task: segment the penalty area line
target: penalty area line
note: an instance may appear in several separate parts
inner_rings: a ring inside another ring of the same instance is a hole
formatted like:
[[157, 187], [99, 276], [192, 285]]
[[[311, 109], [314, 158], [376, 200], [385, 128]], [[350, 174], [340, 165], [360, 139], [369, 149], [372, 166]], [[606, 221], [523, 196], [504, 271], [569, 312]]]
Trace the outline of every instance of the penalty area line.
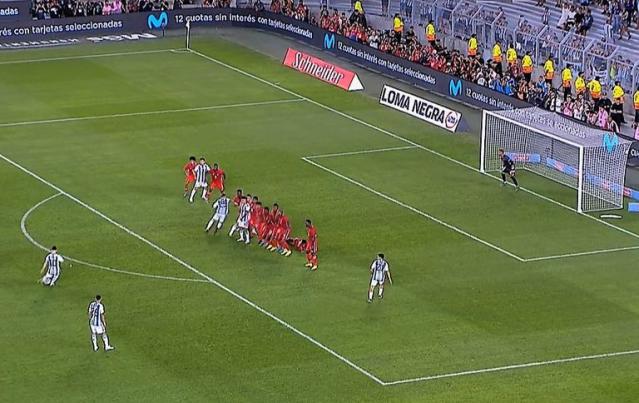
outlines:
[[304, 156], [302, 160], [333, 175], [361, 188], [382, 198], [434, 222], [475, 241], [494, 250], [514, 259], [520, 262], [526, 262], [523, 258], [509, 251], [494, 244], [484, 240], [460, 228], [446, 222], [436, 217], [418, 209], [376, 190], [364, 184], [353, 179], [316, 162]]
[[303, 157], [307, 159], [315, 159], [336, 157], [357, 155], [366, 154], [376, 153], [405, 150], [414, 149], [418, 148], [418, 147], [411, 145], [407, 146], [395, 147], [376, 149], [364, 150], [357, 151], [336, 153], [307, 156]]
[[623, 247], [590, 251], [572, 253], [555, 255], [537, 257], [529, 258], [524, 258], [525, 263], [532, 262], [549, 260], [558, 259], [576, 257], [594, 255], [612, 253], [624, 251], [628, 251], [635, 250], [639, 249], [639, 246], [631, 246], [627, 247]]
[[450, 373], [428, 376], [385, 382], [383, 386], [389, 386], [436, 380], [441, 379], [459, 377], [463, 376], [497, 372], [521, 369], [567, 363], [590, 360], [602, 359], [639, 354], [639, 350], [624, 351], [591, 355], [582, 356], [558, 359], [543, 361], [509, 365], [505, 366], [472, 370]]
[[101, 212], [88, 204], [32, 171], [0, 153], [0, 158], [9, 164], [26, 174], [65, 196], [98, 216], [113, 225], [157, 251], [203, 279], [276, 322], [293, 333], [305, 339], [309, 342], [373, 381], [380, 385], [385, 384], [382, 380], [368, 371], [353, 362], [282, 319], [206, 274], [177, 256]]

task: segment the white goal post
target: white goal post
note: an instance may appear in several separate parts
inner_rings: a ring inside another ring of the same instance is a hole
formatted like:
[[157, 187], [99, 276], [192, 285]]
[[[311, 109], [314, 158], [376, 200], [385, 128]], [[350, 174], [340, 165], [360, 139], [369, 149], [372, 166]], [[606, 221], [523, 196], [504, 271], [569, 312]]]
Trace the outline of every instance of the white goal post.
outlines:
[[480, 156], [480, 171], [484, 173], [502, 170], [497, 150], [502, 149], [515, 161], [517, 169], [527, 170], [577, 190], [576, 211], [581, 212], [598, 211], [623, 208], [624, 186], [627, 158], [631, 142], [620, 137], [611, 132], [604, 131], [540, 108], [532, 107], [502, 111], [483, 111]]

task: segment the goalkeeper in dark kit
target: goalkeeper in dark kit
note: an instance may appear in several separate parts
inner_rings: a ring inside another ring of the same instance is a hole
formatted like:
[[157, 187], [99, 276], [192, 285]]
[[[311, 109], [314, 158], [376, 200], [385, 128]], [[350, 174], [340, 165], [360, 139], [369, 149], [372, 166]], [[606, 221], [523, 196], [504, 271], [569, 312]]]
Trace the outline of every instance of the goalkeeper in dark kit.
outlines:
[[516, 190], [519, 190], [519, 186], [518, 182], [516, 178], [515, 163], [504, 151], [504, 149], [499, 149], [498, 155], [502, 163], [501, 177], [502, 179], [502, 186], [505, 186], [507, 182], [506, 175], [509, 175], [514, 185]]

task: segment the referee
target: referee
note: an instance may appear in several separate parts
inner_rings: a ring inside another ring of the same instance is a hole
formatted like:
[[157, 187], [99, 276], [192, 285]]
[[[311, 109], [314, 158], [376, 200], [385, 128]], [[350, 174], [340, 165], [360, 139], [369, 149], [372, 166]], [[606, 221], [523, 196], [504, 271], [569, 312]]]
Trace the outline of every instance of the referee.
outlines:
[[515, 186], [515, 190], [519, 190], [519, 185], [517, 180], [515, 176], [516, 174], [514, 161], [507, 155], [505, 154], [504, 149], [500, 148], [498, 153], [499, 157], [502, 162], [501, 179], [502, 177], [502, 186], [505, 186], [507, 182], [506, 178], [506, 174], [508, 174], [512, 181]]

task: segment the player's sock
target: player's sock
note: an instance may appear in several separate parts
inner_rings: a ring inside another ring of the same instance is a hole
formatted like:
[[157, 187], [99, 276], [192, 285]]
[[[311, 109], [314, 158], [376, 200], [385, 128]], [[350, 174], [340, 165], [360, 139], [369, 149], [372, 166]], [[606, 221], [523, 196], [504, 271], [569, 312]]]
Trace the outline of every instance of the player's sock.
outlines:
[[197, 190], [195, 187], [194, 187], [191, 192], [189, 199], [190, 202], [192, 203]]
[[102, 334], [102, 338], [105, 348], [106, 349], [111, 347], [109, 343], [108, 337], [106, 333], [104, 333]]
[[373, 290], [369, 290], [368, 297], [368, 299], [369, 301], [373, 299], [373, 295], [374, 291]]
[[512, 181], [515, 185], [516, 186], [518, 187], [519, 186], [518, 183], [517, 179], [513, 176], [512, 178], [511, 176]]
[[245, 236], [245, 243], [248, 244], [250, 243], [250, 234], [248, 229], [246, 229], [244, 230]]
[[229, 236], [233, 236], [233, 235], [235, 232], [237, 228], [237, 224], [233, 224], [233, 226], [231, 228], [229, 232]]
[[378, 294], [380, 298], [383, 296], [383, 289], [384, 288], [380, 287], [378, 293]]
[[205, 187], [202, 193], [202, 199], [204, 200], [208, 200], [208, 194], [206, 189]]
[[95, 334], [92, 334], [91, 337], [91, 339], [93, 346], [94, 351], [97, 351], [98, 349], [97, 338]]
[[212, 228], [215, 223], [215, 221], [212, 217], [212, 219], [210, 219], [205, 228], [206, 233], [207, 232]]
[[506, 176], [503, 172], [501, 175], [502, 181], [504, 184], [506, 181]]

